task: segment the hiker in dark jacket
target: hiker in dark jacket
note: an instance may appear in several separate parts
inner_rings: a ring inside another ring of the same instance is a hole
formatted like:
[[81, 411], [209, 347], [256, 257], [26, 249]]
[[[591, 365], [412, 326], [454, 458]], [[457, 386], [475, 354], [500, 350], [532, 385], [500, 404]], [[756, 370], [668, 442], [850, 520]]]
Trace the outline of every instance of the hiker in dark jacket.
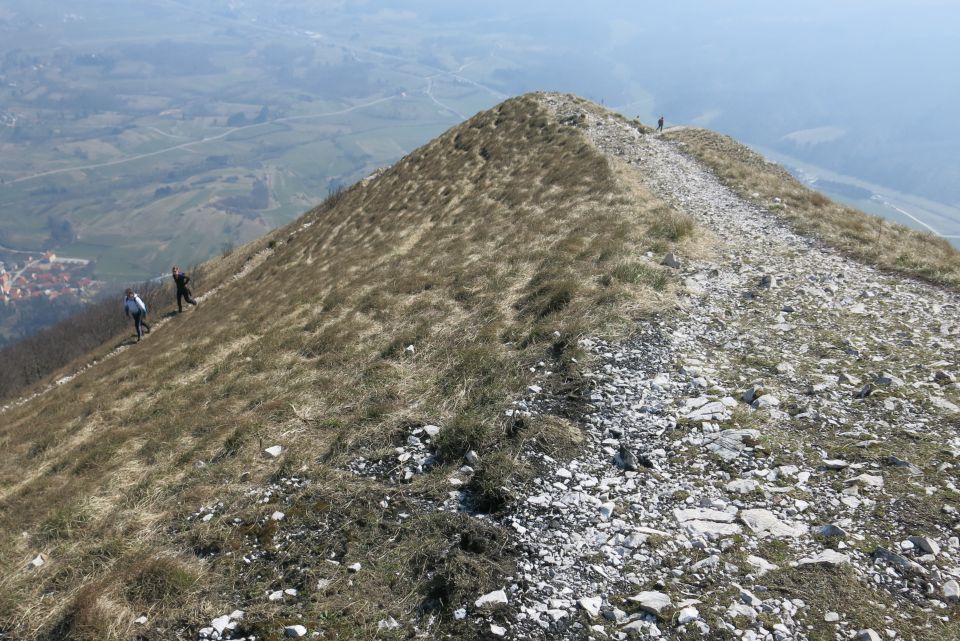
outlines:
[[658, 120], [658, 125], [657, 129], [658, 133], [663, 131], [664, 123], [664, 117], [661, 115]]
[[182, 314], [182, 302], [183, 300], [192, 305], [196, 306], [197, 302], [192, 297], [192, 292], [187, 286], [191, 279], [181, 270], [176, 266], [172, 266], [172, 275], [176, 285], [176, 293], [177, 297], [178, 311]]
[[150, 326], [146, 321], [147, 310], [146, 306], [137, 294], [131, 288], [127, 288], [125, 293], [124, 308], [125, 315], [133, 318], [137, 336], [138, 343], [141, 339], [145, 330], [148, 334], [150, 331]]

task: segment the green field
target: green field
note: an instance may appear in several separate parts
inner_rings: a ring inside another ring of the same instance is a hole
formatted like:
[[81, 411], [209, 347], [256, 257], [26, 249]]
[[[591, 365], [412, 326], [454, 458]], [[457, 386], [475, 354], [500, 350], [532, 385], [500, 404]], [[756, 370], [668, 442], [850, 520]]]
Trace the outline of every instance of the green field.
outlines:
[[[335, 186], [349, 184], [428, 141], [463, 118], [500, 100], [499, 93], [446, 71], [470, 53], [472, 79], [494, 72], [484, 44], [444, 33], [446, 45], [426, 24], [415, 39], [404, 39], [370, 22], [364, 35], [339, 36], [352, 31], [348, 12], [337, 14], [341, 23], [308, 3], [280, 3], [271, 22], [245, 8], [200, 10], [176, 2], [145, 6], [98, 0], [70, 11], [0, 0], [0, 105], [17, 123], [0, 129], [0, 244], [34, 251], [50, 243], [50, 220], [70, 221], [76, 241], [57, 243], [60, 254], [96, 260], [95, 275], [112, 283], [140, 279], [168, 270], [170, 262], [194, 263], [284, 224], [322, 199]], [[255, 202], [251, 196], [257, 182], [267, 185], [267, 202]]]

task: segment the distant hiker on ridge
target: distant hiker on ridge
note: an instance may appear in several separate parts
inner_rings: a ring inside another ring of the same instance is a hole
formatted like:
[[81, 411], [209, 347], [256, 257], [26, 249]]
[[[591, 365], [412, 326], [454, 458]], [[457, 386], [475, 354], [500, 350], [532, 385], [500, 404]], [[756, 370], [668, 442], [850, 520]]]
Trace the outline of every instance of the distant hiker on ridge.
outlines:
[[147, 312], [146, 306], [137, 294], [131, 288], [127, 288], [125, 293], [124, 310], [126, 316], [133, 318], [137, 335], [137, 343], [141, 340], [144, 330], [148, 333], [150, 332], [150, 326], [145, 320]]
[[192, 305], [196, 306], [197, 302], [192, 297], [192, 292], [187, 286], [191, 279], [181, 270], [176, 266], [172, 266], [172, 275], [176, 285], [176, 294], [179, 314], [183, 312], [182, 303], [183, 300]]
[[658, 120], [658, 124], [657, 131], [662, 133], [664, 125], [664, 117], [661, 115]]

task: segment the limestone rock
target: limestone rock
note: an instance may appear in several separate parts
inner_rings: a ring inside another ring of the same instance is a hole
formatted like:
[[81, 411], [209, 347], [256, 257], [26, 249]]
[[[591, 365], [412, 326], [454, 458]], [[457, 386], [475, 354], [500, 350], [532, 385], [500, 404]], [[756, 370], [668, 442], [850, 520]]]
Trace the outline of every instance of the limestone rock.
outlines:
[[877, 547], [871, 555], [875, 559], [883, 560], [903, 570], [914, 574], [923, 575], [927, 572], [917, 563], [908, 559], [903, 556], [881, 547]]
[[949, 603], [956, 603], [960, 602], [960, 583], [956, 580], [951, 579], [945, 582], [942, 587], [942, 592], [944, 600]]
[[398, 628], [400, 624], [390, 615], [388, 618], [380, 620], [378, 623], [378, 630], [392, 630]]
[[847, 538], [847, 532], [839, 526], [834, 524], [826, 524], [824, 525], [812, 528], [812, 531], [820, 536], [827, 538]]
[[269, 447], [264, 450], [264, 453], [270, 458], [275, 458], [279, 457], [283, 450], [282, 446], [278, 445], [274, 445]]
[[884, 485], [884, 480], [882, 476], [863, 473], [855, 477], [846, 480], [845, 484], [849, 486], [854, 485], [858, 485], [862, 487], [881, 489]]
[[598, 597], [584, 597], [578, 600], [578, 605], [587, 612], [587, 613], [591, 618], [595, 618], [599, 615], [602, 602], [602, 597], [596, 596]]
[[790, 537], [794, 538], [802, 536], [806, 533], [807, 529], [804, 525], [786, 523], [777, 518], [771, 511], [763, 509], [750, 509], [741, 511], [739, 515], [740, 520], [753, 532], [762, 536], [767, 535], [777, 538]]
[[779, 566], [770, 562], [763, 558], [758, 556], [751, 555], [747, 557], [747, 561], [752, 567], [756, 568], [758, 576], [761, 576], [765, 574], [769, 571], [779, 569]]
[[658, 616], [662, 614], [667, 609], [671, 607], [672, 603], [670, 598], [667, 594], [657, 591], [644, 591], [628, 598], [628, 600], [636, 604], [642, 609]]
[[922, 551], [928, 554], [939, 555], [941, 550], [939, 544], [934, 540], [926, 537], [916, 536], [912, 536], [907, 539]]
[[798, 560], [798, 566], [815, 565], [822, 565], [837, 566], [850, 563], [850, 557], [845, 554], [837, 552], [831, 549], [826, 549], [819, 553], [809, 557], [805, 557]]
[[880, 374], [877, 379], [877, 383], [881, 385], [888, 386], [894, 388], [900, 387], [904, 385], [904, 381], [901, 379], [891, 374], [887, 373]]
[[699, 613], [697, 609], [691, 605], [680, 610], [678, 617], [678, 623], [681, 625], [685, 625], [699, 619]]
[[777, 408], [780, 404], [780, 400], [776, 397], [770, 394], [766, 394], [754, 400], [751, 404], [752, 407], [759, 409], [764, 409]]
[[760, 431], [753, 429], [727, 429], [716, 433], [704, 435], [704, 447], [726, 461], [731, 461], [742, 455], [760, 439]]
[[940, 370], [935, 373], [934, 377], [934, 381], [942, 385], [945, 385], [957, 382], [957, 377], [952, 373]]
[[491, 592], [480, 597], [475, 602], [475, 606], [479, 608], [482, 607], [508, 603], [508, 597], [503, 589]]
[[837, 459], [825, 459], [823, 462], [824, 467], [829, 470], [839, 471], [845, 469], [849, 467], [849, 463], [843, 460]]
[[747, 389], [742, 396], [743, 401], [749, 404], [751, 404], [764, 393], [764, 388], [758, 385], [754, 385]]
[[720, 401], [714, 401], [706, 404], [698, 408], [687, 414], [686, 418], [691, 421], [702, 421], [725, 420], [730, 416], [728, 407]]
[[957, 405], [939, 396], [932, 396], [929, 398], [931, 405], [948, 413], [956, 413], [960, 412], [960, 406]]
[[758, 489], [759, 485], [754, 479], [737, 479], [727, 483], [725, 487], [730, 492], [742, 494], [747, 494]]

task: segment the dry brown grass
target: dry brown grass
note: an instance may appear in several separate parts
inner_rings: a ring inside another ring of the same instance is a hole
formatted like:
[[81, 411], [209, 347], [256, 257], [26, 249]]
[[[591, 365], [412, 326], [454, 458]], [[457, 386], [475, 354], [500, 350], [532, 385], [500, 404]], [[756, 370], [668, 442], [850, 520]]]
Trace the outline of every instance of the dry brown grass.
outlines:
[[[894, 629], [903, 637], [924, 641], [957, 641], [960, 637], [960, 627], [944, 621], [929, 608], [905, 608], [895, 602], [887, 593], [877, 589], [847, 566], [838, 568], [810, 566], [773, 571], [765, 581], [767, 587], [773, 594], [787, 598], [801, 598], [807, 604], [806, 619], [811, 625], [805, 631], [811, 641], [831, 641], [837, 638], [837, 624], [823, 622], [823, 616], [828, 612], [841, 612], [849, 628], [856, 630], [871, 628], [875, 630]], [[891, 612], [900, 615], [891, 620]]]
[[[956, 289], [960, 286], [960, 252], [945, 240], [930, 233], [913, 230], [832, 201], [825, 196], [802, 185], [780, 166], [766, 161], [759, 155], [729, 137], [702, 129], [685, 129], [666, 134], [667, 138], [682, 143], [681, 149], [699, 159], [712, 169], [723, 182], [748, 200], [756, 200], [787, 221], [800, 233], [816, 237], [832, 247], [856, 259], [878, 267]], [[781, 206], [771, 206], [774, 196], [782, 200]]]
[[[2, 414], [0, 433], [0, 629], [14, 638], [127, 638], [133, 618], [147, 611], [160, 639], [195, 628], [236, 607], [250, 611], [246, 625], [268, 639], [296, 615], [344, 638], [370, 638], [385, 610], [399, 617], [425, 610], [437, 612], [448, 626], [448, 608], [497, 581], [510, 567], [508, 536], [486, 531], [482, 538], [501, 542], [495, 551], [478, 549], [475, 518], [431, 513], [426, 507], [444, 498], [465, 450], [477, 449], [483, 460], [475, 490], [495, 510], [518, 472], [514, 454], [527, 443], [558, 453], [574, 451], [578, 433], [562, 420], [504, 423], [503, 411], [530, 381], [529, 365], [549, 357], [558, 387], [576, 380], [577, 339], [584, 334], [622, 336], [640, 316], [672, 305], [672, 279], [644, 251], [702, 251], [699, 234], [591, 148], [576, 130], [551, 121], [533, 97], [521, 97], [478, 115], [397, 163], [375, 180], [349, 188], [287, 227], [207, 265], [205, 286], [227, 281], [221, 292], [134, 347], [34, 401]], [[404, 486], [354, 477], [343, 468], [354, 457], [380, 458], [405, 439], [412, 425], [440, 424], [439, 467]], [[329, 554], [362, 559], [367, 571], [303, 601], [303, 609], [265, 601], [263, 593], [285, 581], [306, 585], [324, 569]], [[275, 505], [260, 505], [248, 492], [286, 474], [308, 477], [312, 484], [282, 507], [290, 516], [280, 524], [263, 521]], [[239, 560], [252, 539], [275, 545], [299, 525], [316, 535], [265, 564], [246, 565]], [[186, 520], [195, 509], [221, 501], [224, 514], [205, 524]], [[274, 253], [242, 280], [228, 278], [268, 245]], [[404, 520], [379, 505], [385, 494], [416, 516]], [[283, 444], [286, 453], [277, 462], [262, 458], [262, 447]], [[39, 570], [27, 570], [28, 560], [42, 550], [50, 560]]]

